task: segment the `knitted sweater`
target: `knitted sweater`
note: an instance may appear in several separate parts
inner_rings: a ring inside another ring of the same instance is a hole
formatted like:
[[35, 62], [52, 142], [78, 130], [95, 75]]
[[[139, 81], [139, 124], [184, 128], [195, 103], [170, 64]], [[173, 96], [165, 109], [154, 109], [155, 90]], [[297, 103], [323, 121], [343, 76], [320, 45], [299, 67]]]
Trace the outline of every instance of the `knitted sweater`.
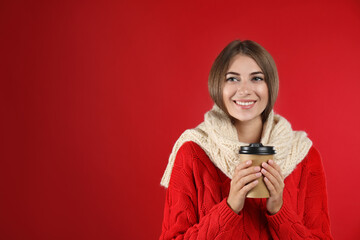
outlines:
[[269, 215], [266, 210], [266, 199], [256, 199], [246, 198], [243, 210], [236, 214], [226, 203], [230, 188], [230, 179], [212, 163], [201, 147], [195, 143], [190, 141], [183, 144], [177, 154], [171, 176], [169, 186], [166, 191], [166, 197], [162, 230], [160, 239], [243, 239], [331, 239], [330, 227], [327, 204], [327, 198], [325, 178], [321, 159], [317, 150], [313, 146], [305, 158], [285, 180], [285, 186], [283, 194], [283, 205], [280, 211], [274, 215]]

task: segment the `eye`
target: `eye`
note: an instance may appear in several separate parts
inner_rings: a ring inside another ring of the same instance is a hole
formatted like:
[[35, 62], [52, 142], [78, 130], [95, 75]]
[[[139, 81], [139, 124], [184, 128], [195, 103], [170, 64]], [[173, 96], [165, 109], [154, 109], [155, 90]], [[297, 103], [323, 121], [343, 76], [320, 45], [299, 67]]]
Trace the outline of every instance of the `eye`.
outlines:
[[257, 76], [252, 79], [255, 81], [260, 81], [265, 80], [261, 77], [259, 77]]
[[239, 80], [234, 77], [230, 77], [225, 80], [227, 81], [234, 82]]

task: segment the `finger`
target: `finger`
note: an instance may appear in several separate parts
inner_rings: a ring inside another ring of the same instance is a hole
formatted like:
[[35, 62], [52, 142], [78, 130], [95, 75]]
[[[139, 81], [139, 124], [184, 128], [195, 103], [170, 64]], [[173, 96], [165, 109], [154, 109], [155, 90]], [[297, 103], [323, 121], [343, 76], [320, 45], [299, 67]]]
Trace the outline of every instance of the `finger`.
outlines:
[[256, 167], [250, 166], [248, 168], [240, 170], [237, 172], [234, 178], [234, 182], [238, 182], [239, 181], [243, 178], [250, 175], [255, 173], [259, 173], [261, 169], [259, 166], [254, 166]]
[[244, 169], [250, 166], [251, 166], [252, 162], [252, 160], [248, 160], [248, 161], [241, 162], [241, 163], [237, 165], [236, 170], [237, 171]]
[[269, 180], [274, 181], [278, 181], [277, 182], [281, 187], [283, 183], [283, 179], [279, 172], [273, 167], [270, 165], [266, 163], [264, 163], [262, 164], [263, 168], [264, 169], [272, 175], [275, 179], [276, 180], [273, 180], [273, 179], [269, 177]]
[[240, 175], [240, 174], [236, 176], [236, 178], [232, 180], [232, 186], [233, 184], [235, 189], [239, 190], [247, 184], [252, 181], [260, 177], [261, 177], [262, 174], [259, 172], [255, 173], [253, 173], [243, 176]]
[[252, 189], [258, 184], [258, 180], [255, 180], [251, 182], [245, 186], [240, 190], [240, 194], [244, 196]]
[[264, 181], [270, 193], [270, 196], [272, 196], [276, 195], [277, 192], [274, 186], [270, 180], [266, 177], [264, 177]]
[[274, 167], [278, 172], [282, 178], [283, 180], [284, 178], [284, 176], [283, 175], [280, 167], [274, 160], [270, 159], [268, 162], [270, 166]]
[[[276, 169], [274, 165], [270, 165], [269, 163], [265, 162], [263, 164], [262, 162], [262, 167], [266, 169], [268, 171], [274, 176], [280, 179], [282, 179], [281, 172], [280, 168]], [[275, 163], [272, 160], [273, 164]]]
[[249, 184], [255, 180], [256, 180], [262, 176], [263, 175], [259, 172], [255, 173], [253, 173], [242, 178], [234, 182], [234, 190], [238, 191], [243, 190], [241, 189], [245, 187]]
[[[253, 161], [249, 160], [248, 161], [240, 163], [235, 169], [233, 176], [234, 179], [236, 177], [234, 176], [241, 174], [239, 175], [243, 176], [247, 175], [254, 171], [251, 171], [252, 165], [251, 166], [252, 162]], [[260, 169], [255, 169], [257, 170], [253, 170], [256, 171], [260, 171]], [[243, 171], [246, 170], [248, 171]]]
[[261, 171], [264, 176], [265, 177], [270, 181], [272, 185], [275, 189], [275, 190], [279, 190], [280, 192], [281, 188], [281, 184], [280, 181], [282, 181], [278, 179], [274, 176], [268, 171], [267, 171], [264, 167]]
[[249, 160], [247, 161], [241, 162], [241, 163], [237, 165], [234, 171], [233, 176], [233, 180], [235, 177], [235, 175], [237, 175], [239, 171], [242, 171], [240, 170], [245, 169], [251, 166], [252, 162], [253, 161]]

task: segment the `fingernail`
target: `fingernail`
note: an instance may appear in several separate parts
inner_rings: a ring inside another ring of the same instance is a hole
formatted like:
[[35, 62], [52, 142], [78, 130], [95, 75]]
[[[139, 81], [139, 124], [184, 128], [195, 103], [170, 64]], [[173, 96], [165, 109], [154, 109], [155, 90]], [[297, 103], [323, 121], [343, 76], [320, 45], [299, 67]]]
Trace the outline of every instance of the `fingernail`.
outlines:
[[262, 173], [266, 173], [266, 170], [264, 169], [261, 170]]
[[261, 175], [261, 173], [259, 172], [255, 174], [257, 175], [255, 176], [260, 177]]
[[259, 166], [255, 166], [257, 167], [254, 167], [254, 171], [260, 171], [260, 167]]
[[273, 164], [274, 163], [273, 160], [270, 159], [269, 162], [269, 164]]
[[251, 160], [250, 160], [246, 162], [247, 165], [251, 164]]
[[266, 167], [267, 165], [267, 163], [265, 162], [261, 164], [263, 165], [261, 166]]

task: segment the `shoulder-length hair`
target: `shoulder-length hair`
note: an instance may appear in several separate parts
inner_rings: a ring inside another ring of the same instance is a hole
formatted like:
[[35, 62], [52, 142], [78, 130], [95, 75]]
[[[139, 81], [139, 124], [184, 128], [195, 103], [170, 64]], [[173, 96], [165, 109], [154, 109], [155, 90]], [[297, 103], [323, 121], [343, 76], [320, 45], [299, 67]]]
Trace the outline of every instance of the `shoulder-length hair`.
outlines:
[[250, 40], [241, 41], [239, 40], [234, 40], [225, 47], [216, 58], [210, 70], [208, 81], [208, 87], [210, 95], [214, 102], [226, 113], [231, 117], [226, 108], [223, 101], [223, 87], [226, 80], [225, 75], [228, 70], [230, 62], [234, 56], [241, 54], [252, 58], [259, 66], [264, 74], [265, 81], [267, 85], [269, 93], [269, 98], [268, 103], [265, 109], [262, 113], [262, 119], [264, 123], [274, 106], [278, 94], [279, 84], [279, 80], [276, 65], [272, 57], [262, 46], [255, 42]]

